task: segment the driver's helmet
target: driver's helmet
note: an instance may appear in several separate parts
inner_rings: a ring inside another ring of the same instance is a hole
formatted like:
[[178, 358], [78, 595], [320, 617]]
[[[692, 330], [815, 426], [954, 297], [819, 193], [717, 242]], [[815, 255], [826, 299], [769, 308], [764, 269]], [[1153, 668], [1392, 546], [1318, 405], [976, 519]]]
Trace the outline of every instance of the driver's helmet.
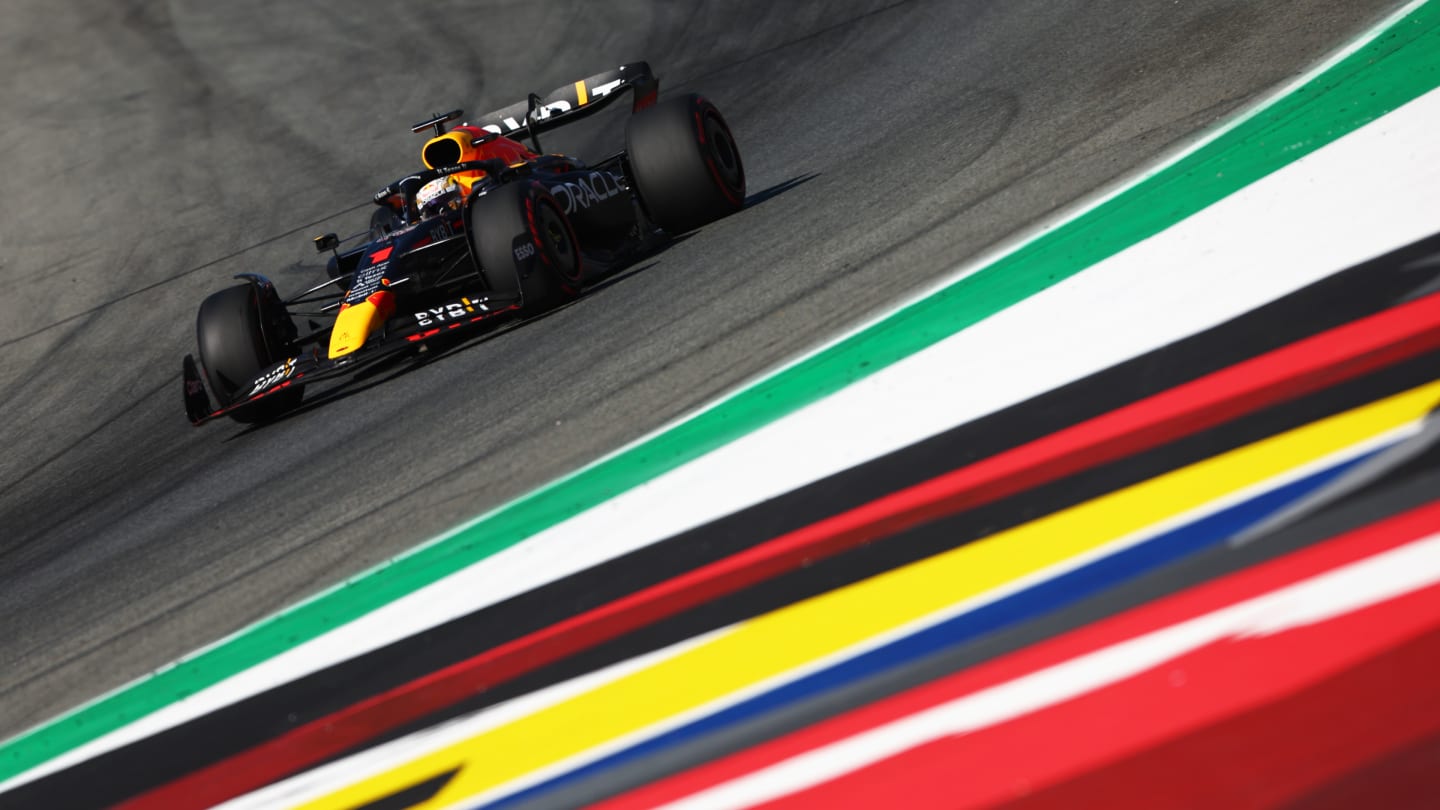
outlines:
[[416, 207], [421, 218], [427, 218], [447, 210], [458, 210], [463, 194], [461, 187], [453, 177], [448, 176], [433, 180], [421, 187], [416, 196]]

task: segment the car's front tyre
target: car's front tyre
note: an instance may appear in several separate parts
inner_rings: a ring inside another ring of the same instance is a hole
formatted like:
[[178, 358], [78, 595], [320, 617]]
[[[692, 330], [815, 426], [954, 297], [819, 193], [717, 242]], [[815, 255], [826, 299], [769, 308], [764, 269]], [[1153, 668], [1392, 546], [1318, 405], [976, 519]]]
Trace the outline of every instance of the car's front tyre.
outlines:
[[472, 197], [467, 204], [467, 232], [481, 273], [490, 289], [499, 294], [519, 294], [525, 314], [536, 314], [579, 294], [581, 284], [582, 258], [574, 229], [557, 201], [541, 184], [531, 181], [519, 181], [497, 187], [480, 196]]
[[[222, 407], [230, 405], [249, 394], [247, 388], [263, 370], [284, 359], [293, 327], [283, 304], [270, 288], [250, 283], [223, 289], [202, 301], [197, 317], [197, 341], [200, 359], [206, 378]], [[229, 413], [236, 422], [249, 423], [270, 421], [299, 405], [303, 396], [303, 386], [294, 385], [268, 394], [254, 403]]]

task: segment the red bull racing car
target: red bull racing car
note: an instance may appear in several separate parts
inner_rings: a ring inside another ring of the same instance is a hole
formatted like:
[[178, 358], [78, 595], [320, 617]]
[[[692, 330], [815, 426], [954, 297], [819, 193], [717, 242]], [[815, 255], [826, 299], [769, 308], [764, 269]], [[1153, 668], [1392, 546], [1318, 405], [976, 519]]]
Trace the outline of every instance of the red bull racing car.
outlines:
[[[189, 420], [196, 426], [222, 415], [244, 423], [270, 421], [300, 405], [305, 384], [352, 373], [450, 334], [544, 311], [578, 294], [584, 284], [658, 247], [668, 236], [694, 229], [741, 209], [745, 199], [745, 173], [733, 136], [715, 105], [695, 94], [657, 103], [658, 81], [644, 62], [598, 74], [447, 129], [464, 114], [459, 109], [413, 125], [412, 132], [433, 131], [421, 152], [425, 169], [395, 181], [373, 195], [376, 208], [364, 245], [342, 250], [334, 233], [315, 238], [317, 251], [329, 251], [328, 280], [286, 300], [263, 275], [241, 274], [243, 283], [217, 292], [202, 301], [197, 318], [198, 353], [183, 360], [184, 403]], [[592, 164], [540, 149], [541, 134], [594, 114], [629, 92], [633, 114], [627, 119], [624, 150]], [[300, 333], [295, 316], [334, 315], [334, 324]]]

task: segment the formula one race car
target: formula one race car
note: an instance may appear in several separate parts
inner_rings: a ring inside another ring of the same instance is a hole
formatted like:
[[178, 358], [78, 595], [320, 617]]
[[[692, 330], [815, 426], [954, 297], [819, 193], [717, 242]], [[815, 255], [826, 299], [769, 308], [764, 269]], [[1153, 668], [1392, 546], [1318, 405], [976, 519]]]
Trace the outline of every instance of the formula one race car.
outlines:
[[[246, 282], [214, 293], [201, 304], [197, 320], [198, 359], [188, 354], [183, 361], [184, 400], [188, 417], [196, 426], [223, 414], [244, 423], [269, 421], [300, 405], [305, 384], [350, 373], [452, 333], [490, 325], [500, 318], [537, 314], [577, 295], [586, 281], [613, 270], [658, 247], [668, 236], [694, 229], [741, 209], [746, 195], [743, 166], [731, 132], [713, 103], [693, 94], [656, 104], [659, 80], [640, 61], [566, 85], [543, 98], [537, 95], [447, 131], [446, 124], [462, 117], [459, 109], [413, 125], [412, 132], [434, 131], [421, 152], [426, 169], [398, 180], [373, 195], [377, 207], [364, 245], [343, 251], [334, 233], [315, 238], [316, 250], [329, 252], [328, 281], [283, 300], [272, 282], [254, 273], [235, 276]], [[539, 135], [597, 112], [619, 98], [624, 90], [633, 95], [623, 151], [592, 164], [541, 150]], [[335, 315], [334, 325], [300, 334], [292, 315]], [[220, 404], [213, 406], [206, 384]]]

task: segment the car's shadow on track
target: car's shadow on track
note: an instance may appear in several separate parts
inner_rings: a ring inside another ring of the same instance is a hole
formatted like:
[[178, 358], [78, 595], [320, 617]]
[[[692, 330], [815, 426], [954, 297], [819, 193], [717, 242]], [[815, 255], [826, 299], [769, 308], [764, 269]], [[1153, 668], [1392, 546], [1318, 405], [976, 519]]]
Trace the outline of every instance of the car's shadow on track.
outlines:
[[[752, 208], [789, 191], [819, 176], [819, 173], [808, 173], [788, 179], [747, 196], [742, 210]], [[629, 266], [607, 274], [598, 281], [585, 287], [585, 295], [591, 294], [623, 282], [648, 269], [658, 262], [648, 262], [642, 265]], [[694, 231], [673, 237], [657, 250], [642, 257], [644, 259], [654, 259], [662, 253], [693, 237], [699, 231]]]
[[[298, 407], [268, 422], [249, 425], [226, 438], [227, 442], [247, 436], [268, 426], [275, 425], [383, 384], [387, 384], [459, 352], [494, 339], [525, 325], [542, 321], [583, 302], [584, 298], [622, 283], [660, 264], [659, 257], [674, 247], [694, 237], [698, 230], [669, 238], [649, 252], [608, 270], [585, 286], [580, 296], [556, 308], [522, 319], [512, 319], [484, 331], [453, 337], [438, 337], [427, 341], [413, 353], [403, 353], [360, 370], [350, 379], [341, 381], [308, 398]], [[818, 177], [819, 173], [807, 173], [788, 179], [747, 196], [743, 210], [760, 205]]]
[[819, 176], [819, 172], [809, 172], [783, 181], [760, 191], [749, 194], [746, 198], [743, 209], [748, 209], [762, 204], [810, 181]]

